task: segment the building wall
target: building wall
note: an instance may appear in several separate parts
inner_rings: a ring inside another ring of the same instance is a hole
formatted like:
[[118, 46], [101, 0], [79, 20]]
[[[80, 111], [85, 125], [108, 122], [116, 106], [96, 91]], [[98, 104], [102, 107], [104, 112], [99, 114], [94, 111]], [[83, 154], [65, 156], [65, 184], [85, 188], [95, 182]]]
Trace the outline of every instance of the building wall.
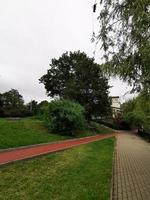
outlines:
[[120, 108], [121, 104], [119, 98], [120, 97], [111, 97], [112, 99], [112, 103], [111, 108], [112, 106], [112, 113], [114, 119], [120, 112]]
[[112, 97], [112, 105], [110, 106], [115, 107], [120, 109], [120, 105], [121, 105], [119, 100], [119, 96], [118, 98], [114, 97]]

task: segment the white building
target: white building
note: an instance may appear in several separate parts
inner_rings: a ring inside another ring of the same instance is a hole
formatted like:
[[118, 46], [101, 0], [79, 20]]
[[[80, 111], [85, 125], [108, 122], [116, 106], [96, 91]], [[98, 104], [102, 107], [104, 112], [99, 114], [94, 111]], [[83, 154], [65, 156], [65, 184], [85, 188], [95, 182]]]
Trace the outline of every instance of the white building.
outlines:
[[116, 117], [119, 113], [120, 115], [120, 108], [121, 104], [119, 98], [119, 96], [112, 96], [111, 99], [112, 105], [111, 103], [112, 113], [113, 117]]

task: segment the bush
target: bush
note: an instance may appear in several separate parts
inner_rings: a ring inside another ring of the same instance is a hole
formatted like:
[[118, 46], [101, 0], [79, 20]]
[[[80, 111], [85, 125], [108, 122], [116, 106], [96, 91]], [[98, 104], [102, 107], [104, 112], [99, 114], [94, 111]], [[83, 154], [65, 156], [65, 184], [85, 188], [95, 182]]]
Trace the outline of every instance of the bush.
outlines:
[[107, 120], [97, 120], [95, 121], [106, 126], [112, 129], [121, 130], [129, 130], [130, 128], [129, 122], [128, 124], [123, 118], [119, 117], [117, 118], [116, 118], [109, 120], [111, 119]]
[[0, 117], [4, 117], [4, 112], [3, 108], [0, 107]]
[[0, 108], [0, 117], [26, 117], [34, 115], [31, 113], [33, 112], [31, 112], [25, 107], [18, 109], [15, 108], [11, 109], [13, 108], [9, 109], [5, 108]]
[[84, 129], [85, 125], [85, 119], [84, 114], [85, 110], [84, 109], [80, 104], [76, 103], [66, 100], [56, 100], [58, 101], [53, 101], [50, 103], [49, 104], [46, 114], [46, 121], [49, 128], [54, 132], [56, 132], [66, 134], [73, 135], [73, 132], [77, 130], [81, 130]]
[[118, 127], [112, 122], [101, 120], [96, 120], [96, 122], [104, 125], [110, 128], [114, 129], [118, 129]]
[[46, 111], [47, 110], [49, 105], [48, 101], [45, 100], [45, 101], [40, 102], [37, 107], [37, 117], [41, 119], [43, 119]]
[[117, 117], [119, 118], [114, 118], [113, 121], [114, 128], [118, 130], [130, 130], [130, 124], [121, 117]]
[[124, 120], [132, 126], [136, 127], [138, 129], [138, 133], [142, 136], [145, 137], [150, 138], [150, 98], [149, 94], [147, 95], [144, 94], [144, 92], [141, 92], [137, 97], [133, 99], [128, 101], [122, 105], [122, 108]]

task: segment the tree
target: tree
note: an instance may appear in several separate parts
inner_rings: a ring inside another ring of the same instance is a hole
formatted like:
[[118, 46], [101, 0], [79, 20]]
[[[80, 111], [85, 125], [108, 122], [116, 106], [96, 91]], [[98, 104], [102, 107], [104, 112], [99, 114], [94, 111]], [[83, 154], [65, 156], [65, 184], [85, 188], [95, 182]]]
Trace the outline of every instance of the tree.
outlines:
[[47, 108], [49, 104], [50, 103], [46, 100], [44, 100], [40, 102], [37, 106], [37, 113], [39, 116], [43, 117]]
[[24, 101], [22, 95], [20, 95], [18, 91], [14, 89], [11, 89], [11, 90], [2, 94], [2, 103], [4, 108], [9, 109], [19, 109], [23, 107], [24, 103]]
[[37, 113], [37, 105], [38, 105], [37, 101], [33, 100], [31, 100], [27, 105], [28, 109], [30, 112], [31, 113], [34, 115], [38, 114]]
[[3, 117], [22, 117], [27, 115], [27, 113], [24, 105], [24, 101], [22, 95], [20, 95], [18, 91], [14, 89], [11, 89], [11, 90], [2, 94], [0, 94], [0, 116]]
[[104, 56], [107, 62], [103, 67], [106, 72], [110, 75], [118, 75], [122, 79], [132, 85], [133, 89], [132, 91], [140, 91], [144, 88], [148, 93], [150, 90], [150, 65], [149, 67], [150, 59], [150, 0], [100, 0], [100, 14], [98, 18], [100, 25], [100, 31], [97, 37], [102, 43], [101, 48], [105, 51]]
[[94, 62], [93, 58], [89, 58], [85, 53], [78, 52], [70, 53], [66, 52], [58, 59], [52, 59], [49, 69], [46, 74], [41, 77], [40, 82], [44, 84], [47, 92], [48, 96], [52, 97], [58, 97], [62, 99], [67, 99], [72, 100], [81, 104], [85, 109], [87, 118], [90, 120], [92, 116], [102, 116], [110, 114], [110, 102], [108, 96], [108, 91], [109, 87], [108, 84], [108, 80], [104, 77], [99, 65]]
[[2, 96], [3, 96], [0, 92], [0, 108], [3, 107], [3, 103]]
[[43, 107], [48, 106], [49, 102], [46, 100], [44, 100], [39, 103], [38, 104], [38, 108], [39, 108]]
[[122, 105], [122, 111], [124, 119], [129, 123], [135, 125], [139, 125], [144, 127], [145, 128], [150, 131], [150, 104], [149, 97], [147, 97], [142, 91], [136, 98], [129, 100], [123, 104]]
[[79, 104], [71, 101], [65, 100], [58, 100], [54, 101], [51, 101], [48, 106], [46, 110], [45, 117], [46, 122], [51, 131], [54, 132], [72, 135], [76, 133], [74, 131], [78, 130], [82, 130], [85, 129], [86, 125], [86, 122], [84, 114], [84, 108]]
[[3, 105], [2, 94], [0, 92], [0, 117], [3, 117], [4, 116]]

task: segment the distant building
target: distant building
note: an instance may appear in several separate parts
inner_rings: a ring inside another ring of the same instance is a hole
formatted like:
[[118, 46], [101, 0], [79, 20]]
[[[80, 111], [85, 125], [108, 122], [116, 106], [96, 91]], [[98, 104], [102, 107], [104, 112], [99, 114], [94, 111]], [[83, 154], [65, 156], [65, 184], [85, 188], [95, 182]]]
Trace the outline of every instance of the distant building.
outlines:
[[111, 99], [112, 105], [111, 103], [112, 113], [113, 118], [114, 117], [118, 116], [119, 113], [120, 115], [120, 108], [121, 104], [120, 101], [119, 96], [112, 96]]

